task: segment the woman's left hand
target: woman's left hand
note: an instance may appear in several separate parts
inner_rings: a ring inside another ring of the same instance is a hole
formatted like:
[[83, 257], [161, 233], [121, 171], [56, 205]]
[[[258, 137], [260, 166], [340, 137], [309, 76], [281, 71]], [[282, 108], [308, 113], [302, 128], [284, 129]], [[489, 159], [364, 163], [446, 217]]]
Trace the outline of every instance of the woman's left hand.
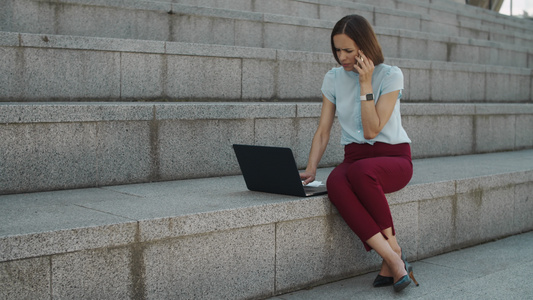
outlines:
[[359, 55], [355, 57], [356, 61], [356, 63], [354, 67], [357, 71], [359, 75], [359, 81], [361, 86], [366, 85], [364, 84], [369, 84], [371, 85], [372, 76], [374, 69], [374, 65], [371, 59], [367, 58], [361, 50], [359, 50]]

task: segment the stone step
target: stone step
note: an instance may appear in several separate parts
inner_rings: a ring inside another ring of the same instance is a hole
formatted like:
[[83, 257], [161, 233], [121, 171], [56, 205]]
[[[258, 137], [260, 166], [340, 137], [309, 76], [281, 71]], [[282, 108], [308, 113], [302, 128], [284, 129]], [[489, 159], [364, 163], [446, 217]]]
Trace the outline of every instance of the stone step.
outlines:
[[[77, 188], [231, 175], [239, 174], [239, 170], [231, 147], [233, 143], [292, 147], [299, 168], [305, 168], [312, 138], [320, 117], [321, 103], [127, 103], [0, 103], [0, 167], [0, 194], [8, 194]], [[469, 104], [451, 103], [445, 104], [401, 103], [403, 125], [412, 140], [412, 153], [415, 158], [461, 155], [527, 149], [533, 148], [533, 126], [533, 104]], [[327, 152], [322, 161], [321, 167], [335, 166], [343, 160], [343, 149], [340, 145], [340, 127], [335, 122]]]
[[[502, 42], [509, 42], [514, 37], [518, 43], [521, 39], [531, 40], [531, 25], [529, 20], [504, 15], [487, 9], [483, 9], [475, 6], [461, 4], [454, 1], [444, 0], [445, 1], [438, 0], [424, 3], [417, 0], [395, 0], [397, 9], [420, 13], [430, 18], [432, 22], [426, 25], [430, 25], [426, 30], [432, 32], [446, 32], [464, 37], [494, 40]], [[508, 34], [507, 38], [503, 37]]]
[[[0, 90], [0, 101], [124, 101], [137, 100], [218, 101], [321, 101], [320, 88], [325, 73], [337, 65], [331, 53], [320, 53], [259, 48], [156, 41], [0, 32]], [[399, 66], [404, 71], [405, 89], [404, 100], [415, 102], [530, 102], [533, 98], [532, 87], [533, 77], [531, 68], [482, 65], [397, 58], [387, 58], [386, 63]], [[422, 44], [411, 50], [419, 53], [433, 53], [427, 45]]]
[[[79, 298], [102, 299], [238, 299], [264, 298], [322, 283], [330, 282], [376, 270], [382, 262], [372, 253], [367, 253], [325, 196], [300, 198], [247, 191], [241, 176], [225, 177], [0, 196], [0, 273], [2, 280], [1, 297], [12, 299], [70, 298], [73, 294]], [[533, 150], [414, 160], [414, 177], [406, 188], [388, 197], [402, 249], [409, 260], [416, 260], [533, 229], [532, 219], [533, 203], [528, 200], [533, 190]], [[325, 180], [331, 169], [320, 169], [319, 179]]]
[[452, 1], [433, 1], [393, 0], [366, 0], [362, 1], [322, 0], [294, 0], [260, 1], [241, 0], [223, 1], [174, 0], [173, 3], [177, 3], [200, 6], [269, 13], [297, 17], [335, 21], [348, 14], [353, 13], [361, 14], [368, 18], [374, 26], [397, 28], [441, 34], [449, 36], [486, 40], [508, 43], [530, 47], [533, 42], [530, 22], [471, 6], [456, 3]]
[[[91, 0], [70, 0], [54, 1], [43, 7], [47, 1], [33, 0], [27, 3], [16, 1], [21, 8], [13, 9], [13, 20], [10, 26], [0, 26], [3, 31], [64, 35], [104, 37], [116, 38], [200, 43], [330, 53], [329, 36], [335, 21], [343, 16], [339, 13], [334, 14], [323, 20], [265, 13], [251, 12], [148, 1], [128, 2], [113, 0], [99, 1], [97, 6]], [[376, 33], [387, 57], [405, 58], [442, 61], [465, 62], [477, 64], [533, 68], [533, 50], [533, 30], [530, 30], [531, 43], [526, 45], [503, 43], [499, 43], [493, 40], [473, 40], [472, 38], [460, 37], [454, 31], [443, 34], [420, 31], [422, 15], [389, 9], [376, 14], [377, 7], [365, 5], [367, 11], [359, 12], [376, 25]], [[24, 22], [26, 14], [33, 15], [38, 13], [40, 17], [36, 22]], [[436, 23], [429, 19], [424, 22]]]

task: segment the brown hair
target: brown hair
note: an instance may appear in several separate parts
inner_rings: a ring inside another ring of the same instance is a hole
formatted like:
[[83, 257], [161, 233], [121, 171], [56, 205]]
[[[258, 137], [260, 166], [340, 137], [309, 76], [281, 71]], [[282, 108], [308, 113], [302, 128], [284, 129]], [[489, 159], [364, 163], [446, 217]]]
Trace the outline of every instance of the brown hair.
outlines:
[[334, 35], [345, 34], [352, 39], [363, 52], [365, 56], [372, 60], [375, 66], [384, 62], [384, 58], [381, 47], [370, 23], [363, 17], [359, 15], [348, 15], [339, 20], [334, 27], [331, 34], [331, 45], [333, 54], [337, 62], [340, 63], [333, 40]]

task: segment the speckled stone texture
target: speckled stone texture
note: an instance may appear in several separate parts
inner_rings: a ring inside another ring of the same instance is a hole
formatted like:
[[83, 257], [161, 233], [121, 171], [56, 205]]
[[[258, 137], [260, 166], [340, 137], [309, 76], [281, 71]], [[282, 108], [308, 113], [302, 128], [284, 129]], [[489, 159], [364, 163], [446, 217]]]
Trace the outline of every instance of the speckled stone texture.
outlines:
[[1, 284], [0, 295], [1, 299], [36, 299], [43, 298], [49, 294], [51, 286], [50, 269], [50, 257], [39, 257], [37, 258], [33, 258], [0, 263], [0, 280]]
[[[240, 173], [231, 144], [250, 144], [288, 147], [292, 149], [298, 167], [302, 169], [306, 166], [312, 139], [319, 121], [321, 103], [272, 103], [194, 103], [27, 103], [0, 103], [0, 132], [4, 138], [0, 142], [0, 147], [4, 154], [0, 160], [5, 171], [0, 174], [0, 194], [58, 189], [103, 186], [118, 184], [230, 175]], [[412, 140], [412, 156], [416, 158], [517, 150], [533, 147], [530, 131], [524, 130], [530, 123], [533, 106], [528, 104], [423, 104], [401, 103], [403, 125]], [[334, 166], [342, 161], [344, 153], [340, 141], [340, 125], [335, 121], [327, 150], [321, 162], [322, 167]]]
[[166, 240], [148, 245], [144, 251], [146, 274], [146, 296], [151, 299], [162, 298], [189, 299], [218, 299], [229, 298], [242, 299], [252, 297], [269, 296], [275, 284], [275, 241], [274, 224], [221, 232], [216, 234], [185, 237], [178, 240]]
[[[0, 196], [0, 275], [6, 287], [1, 295], [28, 297], [67, 297], [75, 293], [84, 298], [163, 298], [169, 297], [210, 299], [267, 297], [312, 285], [334, 281], [376, 270], [380, 263], [379, 256], [365, 251], [360, 241], [351, 231], [325, 196], [303, 198], [247, 191], [241, 175], [223, 177], [112, 186], [108, 187]], [[410, 184], [399, 192], [387, 195], [395, 223], [398, 239], [408, 259], [416, 260], [533, 229], [529, 216], [533, 208], [527, 200], [532, 191], [533, 171], [531, 150], [414, 160], [415, 174]], [[325, 180], [332, 168], [320, 169], [318, 179]]]
[[[532, 229], [533, 157], [533, 128], [533, 84], [531, 50], [533, 43], [530, 23], [447, 1], [375, 0], [348, 1], [242, 0], [178, 0], [157, 2], [109, 0], [0, 0], [0, 181], [0, 299], [84, 298], [89, 299], [240, 299], [263, 298], [376, 270], [380, 264], [380, 256], [366, 252], [326, 196], [300, 198], [247, 191], [230, 144], [237, 143], [291, 147], [299, 168], [304, 168], [321, 110], [320, 87], [325, 73], [337, 65], [331, 54], [329, 35], [335, 21], [346, 14], [357, 13], [369, 19], [383, 48], [387, 64], [400, 66], [405, 78], [401, 104], [403, 124], [412, 140], [415, 176], [406, 188], [388, 196], [402, 250], [409, 260], [418, 260]], [[317, 178], [323, 181], [343, 157], [339, 124], [335, 122], [327, 151]], [[487, 257], [451, 261], [460, 266], [438, 270], [439, 260], [429, 261], [438, 282], [456, 270], [462, 280]], [[460, 281], [447, 295], [464, 297]], [[529, 274], [525, 264], [518, 274]], [[487, 282], [498, 283], [496, 273]], [[487, 297], [480, 287], [475, 294]]]
[[[62, 35], [22, 34], [3, 32], [0, 44], [0, 54], [3, 58], [0, 70], [0, 86], [3, 91], [0, 100], [9, 101], [149, 100], [163, 99], [232, 101], [237, 100], [284, 100], [320, 100], [320, 88], [324, 73], [335, 65], [327, 43], [317, 43], [319, 27], [265, 23], [265, 27], [291, 27], [293, 33], [287, 35], [288, 42], [282, 43], [285, 30], [273, 29], [272, 37], [265, 32], [265, 38], [271, 39], [273, 44], [254, 48], [222, 43], [215, 45], [167, 41], [130, 40]], [[489, 59], [476, 55], [477, 60], [459, 61], [448, 61], [451, 55], [446, 38], [435, 39], [428, 33], [414, 35], [388, 30], [377, 31], [387, 52], [387, 64], [398, 65], [406, 76], [406, 92], [404, 99], [414, 101], [455, 102], [459, 101], [494, 102], [523, 102], [531, 99], [531, 73], [528, 68], [527, 54], [522, 46], [512, 50], [496, 48], [489, 42], [479, 42], [483, 45], [471, 45], [467, 39], [460, 38], [455, 42], [468, 50], [460, 53], [476, 52], [479, 47], [498, 53]], [[275, 48], [278, 42], [284, 45], [295, 44], [294, 49]], [[420, 53], [441, 53], [439, 57], [424, 56]], [[311, 39], [297, 40], [294, 36], [301, 37], [311, 36]], [[322, 45], [320, 49], [310, 49], [310, 45]], [[311, 32], [301, 33], [302, 27]], [[329, 38], [324, 34], [322, 41]], [[323, 31], [329, 33], [329, 27]]]

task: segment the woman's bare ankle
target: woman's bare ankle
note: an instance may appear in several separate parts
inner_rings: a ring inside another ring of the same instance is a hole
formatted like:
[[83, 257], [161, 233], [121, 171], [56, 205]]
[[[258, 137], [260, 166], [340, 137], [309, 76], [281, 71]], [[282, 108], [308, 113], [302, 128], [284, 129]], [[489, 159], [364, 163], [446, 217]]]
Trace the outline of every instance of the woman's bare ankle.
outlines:
[[381, 268], [379, 274], [380, 275], [386, 277], [393, 277], [393, 276], [392, 272], [391, 272], [389, 267], [385, 261], [383, 259]]
[[406, 271], [404, 263], [399, 256], [398, 259], [394, 259], [394, 260], [387, 263], [386, 263], [390, 272], [390, 273], [389, 277], [393, 277], [395, 282], [399, 280], [404, 276], [407, 275], [407, 271]]

